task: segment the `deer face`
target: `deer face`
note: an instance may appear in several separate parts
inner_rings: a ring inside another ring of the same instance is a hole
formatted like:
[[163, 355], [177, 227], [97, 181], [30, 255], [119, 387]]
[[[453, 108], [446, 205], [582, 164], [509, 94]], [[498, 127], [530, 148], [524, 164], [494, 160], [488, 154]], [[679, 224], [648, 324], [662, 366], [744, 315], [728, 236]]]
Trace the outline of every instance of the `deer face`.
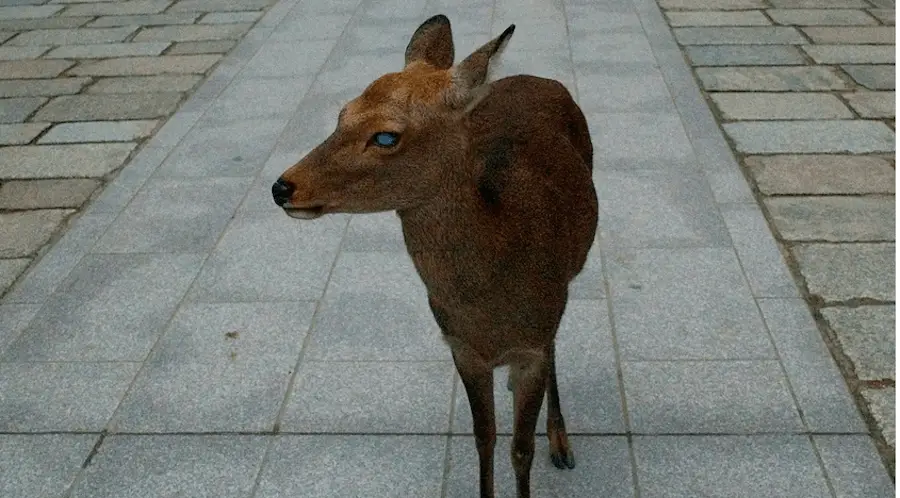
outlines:
[[402, 71], [384, 75], [368, 86], [360, 96], [347, 103], [340, 112], [336, 129], [328, 138], [297, 163], [285, 171], [272, 186], [273, 199], [289, 216], [309, 220], [330, 212], [372, 212], [411, 208], [435, 196], [454, 166], [465, 158], [467, 142], [465, 121], [468, 114], [488, 93], [484, 84], [489, 60], [512, 34], [514, 25], [472, 54], [456, 67], [452, 66], [454, 53], [450, 23], [445, 16], [439, 15], [428, 19], [416, 30], [406, 50], [406, 64]]

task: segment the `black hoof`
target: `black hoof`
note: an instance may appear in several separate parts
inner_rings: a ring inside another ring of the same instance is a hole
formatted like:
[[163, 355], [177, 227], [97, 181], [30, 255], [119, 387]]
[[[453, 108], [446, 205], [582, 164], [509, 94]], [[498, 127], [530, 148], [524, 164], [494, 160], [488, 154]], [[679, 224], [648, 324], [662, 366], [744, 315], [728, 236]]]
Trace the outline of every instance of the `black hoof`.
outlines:
[[570, 449], [566, 455], [556, 454], [551, 454], [551, 460], [555, 467], [562, 469], [575, 469], [575, 460], [573, 452]]

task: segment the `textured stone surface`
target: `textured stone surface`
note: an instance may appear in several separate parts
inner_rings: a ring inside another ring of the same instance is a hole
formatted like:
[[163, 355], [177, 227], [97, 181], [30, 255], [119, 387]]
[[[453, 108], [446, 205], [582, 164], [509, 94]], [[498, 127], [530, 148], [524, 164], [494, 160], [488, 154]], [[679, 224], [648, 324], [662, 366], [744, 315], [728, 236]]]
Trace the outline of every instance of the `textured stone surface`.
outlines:
[[691, 26], [764, 26], [772, 24], [761, 12], [757, 11], [728, 12], [714, 11], [671, 12], [666, 12], [666, 16], [669, 20], [670, 25], [674, 27]]
[[871, 25], [878, 23], [863, 10], [845, 9], [770, 9], [765, 12], [778, 24], [808, 26], [822, 26]]
[[57, 76], [76, 63], [65, 60], [40, 60], [36, 61], [28, 60], [15, 60], [13, 61], [0, 61], [0, 78], [5, 79], [34, 78], [52, 78]]
[[744, 45], [740, 46], [734, 45], [699, 45], [685, 47], [685, 51], [692, 63], [696, 66], [733, 66], [776, 65], [804, 64], [805, 60], [803, 53], [795, 46], [784, 45], [786, 46], [773, 45], [769, 46], [751, 45]]
[[885, 26], [877, 27], [811, 27], [802, 29], [806, 35], [810, 37], [814, 43], [823, 44], [895, 44], [895, 31], [893, 27]]
[[86, 28], [43, 30], [34, 30], [23, 33], [6, 44], [11, 45], [35, 45], [39, 46], [54, 45], [71, 45], [120, 42], [133, 33], [138, 28], [130, 26], [110, 28]]
[[46, 98], [36, 97], [22, 97], [20, 98], [12, 98], [0, 99], [0, 123], [18, 123], [22, 122], [48, 100]]
[[859, 84], [873, 90], [891, 90], [895, 89], [895, 65], [842, 65], [841, 68], [845, 71]]
[[145, 28], [133, 39], [137, 42], [156, 41], [198, 41], [240, 38], [242, 34], [249, 29], [250, 24], [243, 23], [241, 24], [215, 25], [203, 25], [152, 27]]
[[896, 109], [895, 92], [879, 91], [858, 91], [851, 93], [847, 93], [843, 95], [851, 107], [863, 118], [894, 118]]
[[895, 297], [895, 245], [891, 243], [849, 244], [812, 244], [797, 244], [792, 249], [811, 294], [819, 296], [827, 302], [840, 302], [860, 298], [868, 298], [885, 301], [893, 301]]
[[832, 307], [821, 309], [822, 314], [837, 337], [842, 350], [852, 361], [857, 377], [862, 380], [876, 381], [895, 378], [895, 306], [861, 306], [856, 308]]
[[0, 178], [13, 179], [75, 177], [100, 177], [118, 168], [134, 148], [134, 144], [75, 144], [71, 145], [21, 146], [0, 148]]
[[45, 180], [10, 181], [0, 185], [0, 209], [35, 209], [58, 208], [76, 208], [82, 205], [100, 185], [99, 180], [89, 179], [50, 179]]
[[868, 405], [870, 411], [883, 435], [890, 446], [896, 449], [896, 432], [895, 387], [881, 389], [863, 389], [861, 393]]
[[781, 27], [769, 26], [767, 27], [703, 27], [675, 28], [674, 32], [678, 42], [684, 45], [701, 45], [720, 44], [729, 45], [752, 44], [770, 44], [774, 45], [801, 44], [806, 42], [805, 38], [794, 27]]
[[871, 194], [876, 193], [891, 194], [895, 192], [895, 171], [887, 160], [872, 156], [826, 155], [786, 155], [782, 156], [750, 156], [744, 161], [752, 173], [761, 192], [767, 195], [815, 194], [819, 195], [836, 194]]
[[804, 45], [803, 50], [816, 62], [820, 64], [893, 64], [895, 60], [895, 47], [878, 45], [844, 45], [838, 44], [828, 45], [822, 44], [818, 45]]
[[8, 80], [0, 80], [0, 97], [51, 96], [78, 93], [86, 84], [90, 82], [90, 78], [60, 78], [56, 79], [28, 80], [20, 80], [16, 79]]
[[831, 68], [819, 67], [719, 67], [715, 68], [697, 68], [696, 73], [706, 90], [731, 91], [805, 91], [846, 89], [847, 85]]
[[102, 142], [130, 142], [149, 136], [159, 121], [151, 120], [135, 120], [133, 121], [105, 121], [57, 124], [39, 140], [39, 144]]
[[199, 22], [201, 24], [221, 24], [244, 23], [251, 23], [256, 21], [261, 16], [261, 12], [216, 12], [204, 15]]
[[831, 435], [812, 436], [818, 451], [837, 497], [862, 498], [869, 496], [881, 498], [888, 498], [895, 495], [894, 485], [882, 462], [871, 436], [864, 434], [851, 436]]
[[[0, 293], [12, 285], [29, 264], [31, 260], [28, 258], [18, 258], [16, 259], [0, 259]], [[0, 218], [0, 234], [3, 231], [2, 218]]]
[[0, 258], [20, 258], [34, 254], [39, 249], [46, 243], [64, 221], [73, 211], [69, 210], [37, 210], [17, 212], [0, 213]]
[[0, 146], [5, 145], [20, 145], [28, 143], [40, 134], [40, 133], [51, 125], [48, 123], [22, 123], [18, 124], [0, 124]]
[[[91, 76], [141, 76], [163, 74], [178, 74], [203, 73], [210, 68], [219, 60], [220, 56], [214, 55], [180, 55], [174, 56], [119, 58], [93, 62], [81, 63], [69, 72], [74, 75]], [[0, 71], [2, 71], [2, 64], [0, 64]]]
[[44, 57], [48, 59], [58, 59], [67, 58], [78, 59], [107, 58], [129, 56], [148, 56], [161, 54], [169, 45], [167, 42], [158, 42], [152, 43], [148, 42], [146, 43], [118, 43], [83, 45], [72, 45], [62, 46], [51, 51]]
[[32, 19], [4, 19], [0, 18], [0, 30], [15, 31], [23, 31], [39, 29], [57, 29], [74, 28], [83, 25], [92, 19], [89, 17], [48, 17], [50, 18]]
[[235, 41], [226, 40], [220, 41], [208, 41], [186, 42], [176, 43], [167, 53], [171, 55], [192, 54], [226, 53], [235, 45]]
[[199, 14], [191, 13], [168, 13], [166, 14], [130, 15], [104, 16], [100, 17], [92, 21], [85, 26], [90, 27], [105, 27], [128, 26], [163, 25], [168, 25], [191, 24], [199, 17]]
[[865, 0], [770, 0], [771, 4], [776, 8], [799, 9], [815, 9], [836, 8], [841, 9], [864, 8], [870, 7]]
[[[18, 60], [35, 59], [44, 53], [51, 49], [49, 46], [28, 46], [24, 47], [10, 46], [0, 46], [0, 60]], [[0, 35], [0, 39], [2, 39], [2, 35]]]
[[818, 93], [803, 93], [781, 94], [757, 93], [713, 93], [709, 95], [715, 103], [726, 120], [767, 120], [790, 119], [829, 119], [852, 118], [853, 114], [833, 95]]
[[895, 25], [895, 9], [891, 8], [892, 9], [870, 9], [869, 12], [878, 19], [887, 25]]
[[893, 196], [875, 196], [857, 197], [835, 196], [817, 196], [815, 197], [780, 197], [768, 198], [764, 201], [775, 226], [783, 239], [794, 241], [860, 242], [871, 241], [894, 241], [895, 200]]
[[117, 77], [99, 79], [87, 89], [87, 93], [145, 93], [168, 92], [185, 92], [193, 88], [202, 77], [197, 75], [166, 75], [162, 76], [151, 76]]
[[82, 434], [84, 435], [6, 435], [0, 436], [0, 444], [5, 450], [0, 464], [6, 471], [0, 478], [0, 495], [14, 497], [62, 496], [73, 482], [98, 438], [97, 435]]
[[854, 120], [830, 120], [828, 121], [790, 121], [736, 122], [723, 125], [726, 132], [735, 142], [737, 149], [742, 152], [752, 154], [777, 153], [848, 153], [859, 154], [875, 152], [890, 152], [895, 150], [895, 133], [882, 122]]
[[0, 6], [0, 19], [25, 19], [49, 17], [54, 14], [62, 10], [62, 6], [54, 5], [35, 6], [25, 5], [19, 6]]
[[243, 11], [263, 8], [274, 3], [274, 0], [181, 0], [174, 5], [168, 10], [171, 12], [206, 12], [229, 11]]
[[183, 95], [175, 92], [165, 93], [151, 93], [96, 95], [81, 95], [56, 97], [46, 105], [35, 115], [34, 119], [40, 121], [75, 121], [120, 120], [152, 118], [165, 116], [174, 111]]
[[101, 16], [124, 15], [147, 14], [155, 14], [161, 12], [172, 3], [170, 0], [121, 0], [123, 1], [77, 4], [69, 6], [63, 13], [63, 15], [81, 16]]
[[659, 0], [658, 3], [663, 9], [682, 10], [738, 10], [763, 8], [766, 6], [763, 0]]

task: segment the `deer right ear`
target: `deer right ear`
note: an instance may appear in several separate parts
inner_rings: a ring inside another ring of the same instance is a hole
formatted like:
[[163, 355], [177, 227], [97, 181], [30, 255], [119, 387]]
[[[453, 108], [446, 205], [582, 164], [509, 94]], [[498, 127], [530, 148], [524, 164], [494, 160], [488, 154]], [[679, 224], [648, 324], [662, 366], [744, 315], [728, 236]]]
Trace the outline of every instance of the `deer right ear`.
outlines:
[[515, 25], [511, 25], [497, 37], [482, 46], [471, 54], [458, 65], [451, 70], [451, 84], [446, 93], [445, 100], [452, 108], [466, 107], [471, 109], [470, 101], [474, 98], [483, 97], [486, 93], [472, 92], [486, 82], [490, 60], [505, 47], [515, 29]]
[[412, 36], [405, 53], [405, 65], [409, 66], [412, 62], [425, 62], [439, 69], [445, 70], [452, 67], [455, 55], [450, 20], [444, 15], [435, 15], [421, 24]]

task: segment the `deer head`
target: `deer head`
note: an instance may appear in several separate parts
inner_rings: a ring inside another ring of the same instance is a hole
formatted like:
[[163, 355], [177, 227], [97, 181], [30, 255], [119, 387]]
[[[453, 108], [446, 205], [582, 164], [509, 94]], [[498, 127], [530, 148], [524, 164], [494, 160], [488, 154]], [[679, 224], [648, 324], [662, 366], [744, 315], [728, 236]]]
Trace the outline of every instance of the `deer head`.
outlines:
[[402, 71], [386, 74], [369, 85], [360, 96], [347, 103], [340, 112], [336, 130], [305, 157], [284, 172], [271, 187], [274, 200], [290, 217], [312, 219], [331, 212], [371, 212], [406, 209], [422, 204], [437, 194], [453, 172], [466, 158], [468, 141], [466, 124], [468, 115], [490, 91], [485, 82], [490, 59], [503, 48], [514, 30], [514, 24], [453, 67], [454, 48], [450, 23], [445, 15], [437, 15], [425, 21], [413, 34], [405, 53], [405, 65]]

